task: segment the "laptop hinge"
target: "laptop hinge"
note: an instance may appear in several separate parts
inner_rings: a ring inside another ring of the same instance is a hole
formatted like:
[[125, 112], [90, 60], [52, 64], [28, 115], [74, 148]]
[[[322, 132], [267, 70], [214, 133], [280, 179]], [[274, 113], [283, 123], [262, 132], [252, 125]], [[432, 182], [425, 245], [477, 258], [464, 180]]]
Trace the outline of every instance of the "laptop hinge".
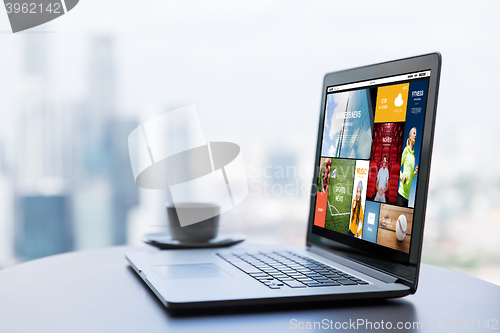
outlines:
[[386, 283], [394, 283], [399, 279], [396, 277], [372, 268], [337, 255], [316, 246], [312, 245], [307, 250], [325, 257], [329, 259], [367, 275]]

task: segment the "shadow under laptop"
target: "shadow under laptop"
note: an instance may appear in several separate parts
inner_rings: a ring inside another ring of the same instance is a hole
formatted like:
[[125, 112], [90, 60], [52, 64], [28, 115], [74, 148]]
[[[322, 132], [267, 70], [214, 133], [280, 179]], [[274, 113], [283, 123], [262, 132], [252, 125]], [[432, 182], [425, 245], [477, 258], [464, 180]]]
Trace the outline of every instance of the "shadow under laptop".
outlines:
[[[224, 316], [249, 316], [258, 315], [261, 321], [263, 315], [272, 315], [274, 319], [281, 316], [283, 320], [298, 322], [322, 322], [326, 319], [334, 323], [340, 320], [345, 321], [354, 321], [363, 320], [363, 325], [372, 323], [391, 322], [395, 325], [398, 321], [403, 323], [418, 321], [414, 305], [403, 298], [399, 299], [376, 299], [338, 300], [291, 303], [272, 304], [270, 299], [268, 304], [252, 305], [220, 306], [213, 304], [209, 307], [190, 309], [167, 309], [158, 298], [129, 265], [128, 270], [137, 280], [141, 282], [152, 299], [171, 320], [186, 318], [219, 317]], [[368, 325], [367, 330], [373, 329]]]

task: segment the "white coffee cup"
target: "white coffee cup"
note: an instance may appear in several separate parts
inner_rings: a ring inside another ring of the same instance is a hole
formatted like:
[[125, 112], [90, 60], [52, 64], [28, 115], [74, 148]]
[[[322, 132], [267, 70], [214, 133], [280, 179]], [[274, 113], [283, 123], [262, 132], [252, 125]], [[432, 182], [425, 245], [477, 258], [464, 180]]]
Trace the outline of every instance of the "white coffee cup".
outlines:
[[[220, 206], [209, 203], [181, 203], [177, 204], [167, 204], [166, 207], [170, 231], [172, 239], [182, 242], [206, 242], [217, 237], [218, 232], [219, 220]], [[214, 216], [212, 217], [196, 223], [182, 227], [179, 221], [178, 215], [184, 215], [191, 214], [194, 216]]]

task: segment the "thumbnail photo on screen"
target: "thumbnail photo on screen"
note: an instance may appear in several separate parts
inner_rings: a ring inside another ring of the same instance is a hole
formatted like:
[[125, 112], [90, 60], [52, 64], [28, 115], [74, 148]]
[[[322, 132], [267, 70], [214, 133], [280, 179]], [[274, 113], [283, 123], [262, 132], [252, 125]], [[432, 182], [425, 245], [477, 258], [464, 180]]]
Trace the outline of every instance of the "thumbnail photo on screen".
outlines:
[[361, 238], [363, 230], [366, 190], [368, 174], [369, 161], [356, 161], [355, 170], [354, 183], [352, 196], [351, 211], [349, 226], [348, 235], [358, 238]]
[[370, 161], [367, 195], [367, 199], [382, 203], [387, 203], [396, 204], [400, 174], [401, 158], [401, 152], [403, 148], [403, 137], [404, 123], [380, 123], [374, 125], [374, 136]]
[[381, 245], [387, 247], [404, 252], [409, 253], [413, 216], [413, 211], [412, 209], [389, 205], [381, 204], [379, 215], [378, 227], [376, 243]]
[[325, 121], [324, 125], [323, 142], [321, 155], [326, 156], [340, 158], [348, 158], [367, 159], [370, 157], [372, 136], [372, 128], [374, 112], [372, 98], [369, 89], [363, 89], [354, 91], [327, 95]]
[[406, 114], [404, 134], [404, 144], [401, 161], [401, 174], [398, 192], [400, 199], [399, 205], [413, 208], [415, 198], [418, 173], [418, 168], [420, 157], [425, 106], [427, 93], [427, 81], [419, 81], [410, 83], [408, 98], [408, 110]]
[[315, 225], [347, 235], [349, 229], [353, 191], [353, 186], [356, 161], [354, 160], [341, 159], [321, 158], [321, 163], [318, 180], [319, 184], [316, 203]]

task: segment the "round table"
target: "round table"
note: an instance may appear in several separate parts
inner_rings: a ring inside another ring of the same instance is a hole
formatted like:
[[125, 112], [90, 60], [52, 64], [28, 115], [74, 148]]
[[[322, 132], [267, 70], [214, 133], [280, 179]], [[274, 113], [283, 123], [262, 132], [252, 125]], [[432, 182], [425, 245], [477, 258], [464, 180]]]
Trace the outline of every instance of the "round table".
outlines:
[[398, 299], [376, 301], [336, 302], [328, 304], [281, 308], [235, 308], [219, 311], [196, 310], [181, 314], [168, 311], [129, 266], [124, 256], [126, 252], [141, 251], [156, 251], [153, 247], [115, 247], [89, 251], [67, 253], [28, 262], [0, 271], [0, 331], [8, 333], [21, 332], [51, 333], [64, 332], [212, 332], [264, 332], [303, 331], [310, 325], [322, 325], [322, 330], [332, 329], [364, 321], [357, 331], [371, 331], [368, 322], [376, 326], [401, 323], [423, 326], [418, 331], [433, 331], [437, 328], [453, 331], [477, 331], [480, 324], [482, 331], [491, 331], [496, 322], [496, 328], [500, 330], [500, 287], [467, 275], [425, 264], [421, 266], [419, 286], [416, 294]]

